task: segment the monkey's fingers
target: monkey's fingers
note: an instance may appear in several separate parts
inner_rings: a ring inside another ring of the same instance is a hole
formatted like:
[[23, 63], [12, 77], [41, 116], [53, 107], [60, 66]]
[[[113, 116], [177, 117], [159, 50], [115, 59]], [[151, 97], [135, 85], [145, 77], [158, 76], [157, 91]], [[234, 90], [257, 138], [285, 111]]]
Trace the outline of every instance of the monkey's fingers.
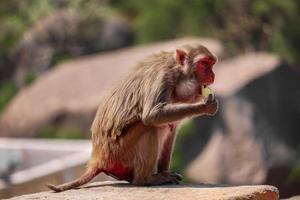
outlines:
[[167, 183], [176, 184], [180, 184], [178, 183], [182, 180], [182, 176], [180, 174], [173, 172], [163, 172], [163, 176], [168, 180]]
[[208, 100], [206, 101], [211, 102], [214, 100], [214, 96], [211, 94], [209, 94], [208, 99]]

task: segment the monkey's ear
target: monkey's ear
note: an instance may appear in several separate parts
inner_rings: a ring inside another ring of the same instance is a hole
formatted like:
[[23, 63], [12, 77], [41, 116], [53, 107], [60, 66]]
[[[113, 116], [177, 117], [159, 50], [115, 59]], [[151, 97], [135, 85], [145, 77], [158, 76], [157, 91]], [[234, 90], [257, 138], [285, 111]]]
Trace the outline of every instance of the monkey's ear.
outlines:
[[176, 61], [181, 65], [184, 65], [184, 63], [187, 57], [187, 53], [185, 51], [178, 49], [176, 49], [175, 56]]

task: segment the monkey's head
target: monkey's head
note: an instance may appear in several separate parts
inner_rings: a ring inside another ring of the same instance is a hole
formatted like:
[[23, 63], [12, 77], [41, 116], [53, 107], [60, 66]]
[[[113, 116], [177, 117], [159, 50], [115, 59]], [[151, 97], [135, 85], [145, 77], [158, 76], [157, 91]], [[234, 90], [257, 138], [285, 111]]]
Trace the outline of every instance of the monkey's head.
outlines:
[[205, 47], [201, 45], [198, 45], [194, 46], [184, 46], [184, 47], [180, 49], [176, 49], [175, 54], [175, 58], [177, 63], [183, 67], [184, 73], [189, 74], [194, 74], [197, 78], [199, 80], [199, 84], [202, 85], [209, 85], [213, 83], [215, 78], [215, 75], [213, 71], [213, 67], [214, 65], [217, 61], [217, 57], [213, 54]]

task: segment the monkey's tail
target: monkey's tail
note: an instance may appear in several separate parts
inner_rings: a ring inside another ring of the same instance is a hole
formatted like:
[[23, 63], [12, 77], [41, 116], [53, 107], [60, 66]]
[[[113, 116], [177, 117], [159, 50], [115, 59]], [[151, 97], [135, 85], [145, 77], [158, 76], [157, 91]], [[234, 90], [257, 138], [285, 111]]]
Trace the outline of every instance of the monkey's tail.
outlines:
[[97, 167], [91, 167], [93, 168], [89, 168], [82, 176], [75, 180], [61, 185], [57, 186], [50, 184], [46, 184], [47, 187], [52, 190], [56, 192], [59, 192], [75, 188], [85, 184], [92, 180], [92, 179], [100, 173], [102, 172], [102, 169], [100, 169]]

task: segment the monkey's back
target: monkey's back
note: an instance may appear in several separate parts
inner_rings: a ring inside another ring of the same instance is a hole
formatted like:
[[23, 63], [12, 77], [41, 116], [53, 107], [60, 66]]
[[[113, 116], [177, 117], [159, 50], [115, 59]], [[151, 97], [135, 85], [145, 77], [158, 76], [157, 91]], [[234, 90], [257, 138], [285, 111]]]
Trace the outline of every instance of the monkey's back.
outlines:
[[125, 134], [124, 130], [128, 128], [133, 124], [140, 122], [142, 117], [143, 109], [147, 109], [147, 106], [153, 106], [162, 99], [165, 98], [166, 92], [165, 93], [166, 87], [168, 81], [172, 81], [174, 77], [167, 77], [166, 75], [168, 70], [172, 70], [175, 63], [172, 52], [164, 52], [151, 56], [141, 62], [122, 80], [108, 93], [101, 103], [99, 107], [92, 126], [92, 134], [93, 142], [100, 146], [102, 137], [108, 138], [113, 141]]

